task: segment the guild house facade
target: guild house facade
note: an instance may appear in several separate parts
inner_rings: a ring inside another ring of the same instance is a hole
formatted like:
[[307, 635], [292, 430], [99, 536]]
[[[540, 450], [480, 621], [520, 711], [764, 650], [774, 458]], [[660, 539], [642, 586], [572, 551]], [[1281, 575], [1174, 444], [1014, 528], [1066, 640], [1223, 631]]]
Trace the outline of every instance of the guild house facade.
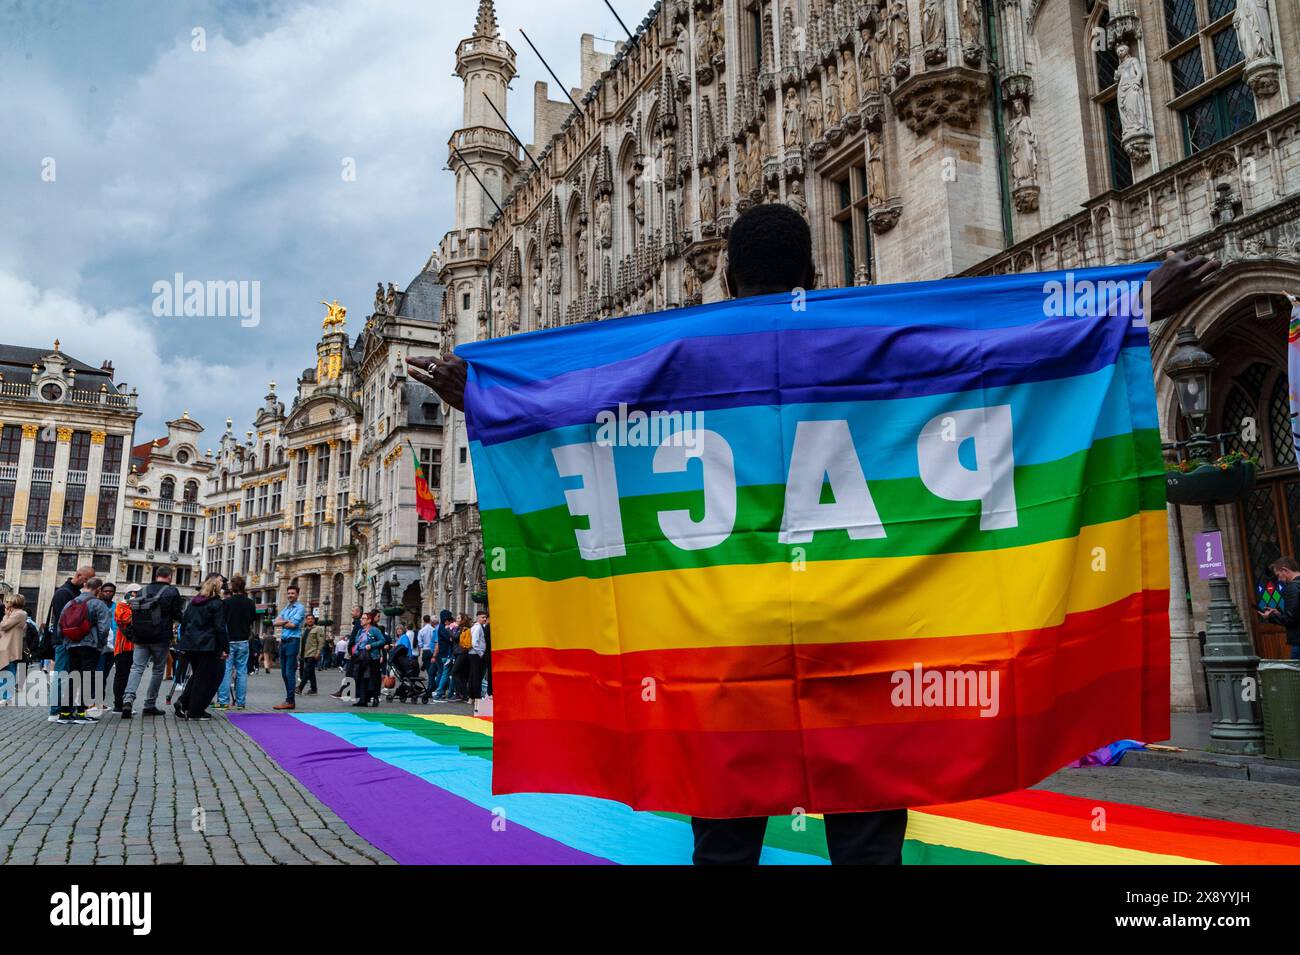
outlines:
[[[1261, 656], [1281, 656], [1281, 633], [1248, 613], [1271, 558], [1300, 549], [1300, 480], [1287, 412], [1285, 289], [1300, 289], [1300, 4], [1281, 0], [663, 0], [650, 8], [629, 39], [607, 54], [582, 35], [580, 81], [570, 100], [535, 84], [533, 142], [522, 152], [487, 101], [505, 116], [517, 53], [502, 35], [492, 0], [480, 0], [470, 35], [453, 51], [464, 90], [463, 124], [452, 136], [448, 160], [456, 178], [456, 224], [440, 242], [441, 340], [448, 345], [570, 323], [603, 320], [724, 298], [725, 238], [736, 216], [755, 203], [784, 202], [809, 220], [821, 286], [835, 286], [1088, 267], [1153, 258], [1173, 248], [1215, 254], [1227, 264], [1216, 291], [1166, 327], [1151, 329], [1156, 369], [1169, 357], [1177, 327], [1192, 326], [1217, 360], [1211, 432], [1236, 431], [1247, 418], [1259, 427], [1230, 443], [1262, 458], [1260, 485], [1243, 505], [1220, 508], [1234, 592]], [[431, 530], [422, 572], [429, 608], [468, 609], [483, 583], [483, 555], [463, 416], [444, 408], [439, 502], [444, 516]], [[1208, 597], [1189, 549], [1200, 515], [1170, 508], [1174, 708], [1204, 709], [1207, 697], [1198, 643]], [[1181, 436], [1172, 388], [1156, 371], [1165, 440]]]

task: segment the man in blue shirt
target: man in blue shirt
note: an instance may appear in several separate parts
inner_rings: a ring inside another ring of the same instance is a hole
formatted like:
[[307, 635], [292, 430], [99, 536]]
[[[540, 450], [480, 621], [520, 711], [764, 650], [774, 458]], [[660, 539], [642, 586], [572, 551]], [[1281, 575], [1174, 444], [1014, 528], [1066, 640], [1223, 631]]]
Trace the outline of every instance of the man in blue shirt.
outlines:
[[305, 607], [298, 601], [299, 591], [297, 587], [292, 585], [287, 588], [287, 604], [273, 623], [281, 628], [280, 643], [280, 659], [282, 675], [286, 690], [286, 701], [272, 708], [276, 710], [295, 710], [295, 691], [297, 679], [297, 665], [301, 644], [302, 628], [306, 613]]

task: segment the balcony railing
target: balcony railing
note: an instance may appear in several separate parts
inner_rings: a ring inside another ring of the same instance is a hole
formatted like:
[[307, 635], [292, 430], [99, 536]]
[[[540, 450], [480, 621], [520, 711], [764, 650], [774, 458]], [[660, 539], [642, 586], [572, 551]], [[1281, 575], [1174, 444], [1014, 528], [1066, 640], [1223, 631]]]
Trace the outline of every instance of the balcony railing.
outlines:
[[195, 514], [199, 513], [200, 507], [197, 502], [187, 501], [183, 501], [181, 504], [181, 512], [187, 514]]
[[33, 468], [31, 481], [39, 483], [52, 483], [54, 472], [53, 468]]
[[158, 510], [163, 511], [170, 512], [175, 510], [175, 503], [174, 499], [166, 498], [160, 498], [158, 501]]
[[87, 472], [84, 470], [69, 470], [67, 473], [67, 484], [72, 485], [85, 485], [87, 482]]
[[18, 472], [18, 466], [15, 464], [4, 464], [0, 466], [0, 480], [17, 480]]
[[0, 532], [0, 545], [8, 545], [10, 541], [10, 531], [4, 530]]
[[14, 398], [30, 398], [32, 394], [32, 382], [6, 382], [0, 383], [0, 396]]
[[115, 536], [111, 534], [96, 534], [94, 538], [94, 547], [101, 550], [106, 549], [111, 549], [117, 546], [117, 541]]
[[120, 484], [120, 474], [115, 471], [110, 472], [106, 471], [101, 473], [100, 482], [101, 486], [108, 487], [118, 487]]
[[[62, 531], [57, 533], [57, 539], [59, 546], [66, 547], [79, 547], [81, 544], [81, 534], [76, 531]], [[51, 532], [51, 537], [55, 536], [54, 532]]]
[[24, 531], [22, 535], [22, 544], [32, 546], [44, 546], [46, 542], [46, 536], [45, 532], [37, 531]]

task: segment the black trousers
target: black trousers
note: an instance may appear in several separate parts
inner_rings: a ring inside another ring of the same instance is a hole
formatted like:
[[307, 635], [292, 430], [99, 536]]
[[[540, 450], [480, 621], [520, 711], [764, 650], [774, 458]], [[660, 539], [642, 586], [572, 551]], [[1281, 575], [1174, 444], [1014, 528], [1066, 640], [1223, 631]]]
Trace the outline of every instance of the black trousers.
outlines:
[[116, 654], [114, 658], [113, 683], [113, 706], [120, 709], [123, 697], [129, 677], [133, 658], [133, 651], [127, 651]]
[[[831, 864], [898, 865], [902, 863], [902, 849], [907, 822], [907, 810], [900, 809], [874, 812], [826, 814], [823, 820]], [[697, 865], [758, 865], [768, 820], [765, 816], [730, 819], [691, 818], [694, 840], [693, 862]]]
[[300, 688], [305, 687], [309, 684], [313, 692], [317, 691], [316, 671], [317, 665], [317, 658], [304, 657], [301, 662], [301, 667]]
[[468, 668], [468, 697], [473, 700], [480, 699], [482, 695], [481, 688], [484, 675], [484, 657], [470, 652]]
[[98, 667], [100, 656], [99, 650], [72, 645], [68, 649], [68, 672], [69, 678], [68, 699], [60, 701], [60, 716], [70, 717], [76, 713], [84, 713], [88, 704], [95, 702], [91, 697], [93, 692], [92, 678]]
[[177, 704], [182, 712], [194, 717], [204, 715], [216, 693], [224, 673], [225, 663], [218, 651], [187, 651], [185, 656], [188, 660], [191, 673]]
[[451, 673], [452, 681], [452, 691], [454, 695], [464, 698], [468, 697], [467, 686], [470, 664], [468, 658], [472, 655], [467, 651], [461, 651], [453, 660]]

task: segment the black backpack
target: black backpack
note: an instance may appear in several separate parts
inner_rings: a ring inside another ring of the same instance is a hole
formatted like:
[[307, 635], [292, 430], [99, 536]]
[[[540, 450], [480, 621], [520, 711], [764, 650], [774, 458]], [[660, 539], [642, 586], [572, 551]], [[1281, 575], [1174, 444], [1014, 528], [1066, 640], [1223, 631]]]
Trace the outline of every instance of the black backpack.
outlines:
[[170, 638], [171, 632], [170, 621], [166, 618], [162, 600], [168, 588], [164, 586], [150, 593], [143, 590], [127, 601], [132, 613], [131, 634], [134, 643], [156, 643]]

